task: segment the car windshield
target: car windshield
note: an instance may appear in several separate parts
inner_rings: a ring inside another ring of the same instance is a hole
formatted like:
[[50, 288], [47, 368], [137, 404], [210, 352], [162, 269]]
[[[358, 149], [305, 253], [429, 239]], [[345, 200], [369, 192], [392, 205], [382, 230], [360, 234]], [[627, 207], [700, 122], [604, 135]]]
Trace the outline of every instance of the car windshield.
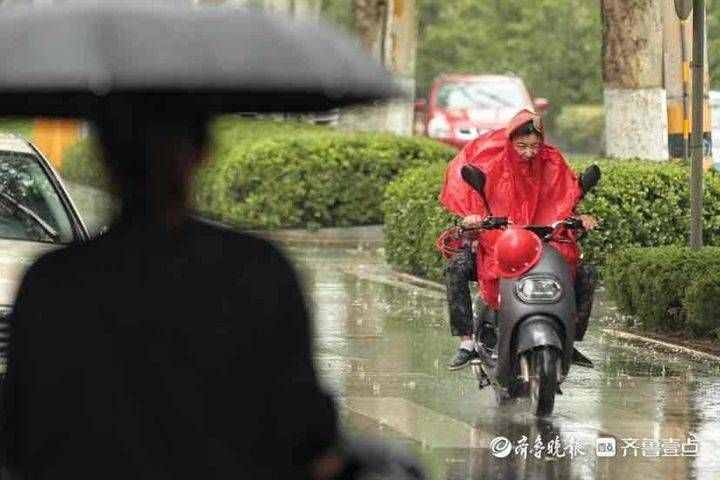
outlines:
[[[54, 185], [33, 155], [23, 153], [0, 151], [0, 207], [0, 238], [45, 242], [70, 242], [75, 238], [67, 211], [62, 203]], [[55, 238], [50, 232], [58, 234]]]
[[449, 109], [470, 109], [477, 108], [481, 109], [492, 108], [522, 108], [526, 102], [526, 97], [521, 86], [514, 82], [485, 81], [481, 82], [462, 82], [446, 83], [441, 86], [438, 92], [438, 106]]

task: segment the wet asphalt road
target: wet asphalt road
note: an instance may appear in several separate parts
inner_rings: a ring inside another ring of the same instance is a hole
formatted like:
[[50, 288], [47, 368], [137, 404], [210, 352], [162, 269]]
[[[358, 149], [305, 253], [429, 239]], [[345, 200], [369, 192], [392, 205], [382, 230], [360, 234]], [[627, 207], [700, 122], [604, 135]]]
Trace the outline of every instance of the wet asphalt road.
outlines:
[[[595, 362], [595, 371], [574, 367], [562, 387], [564, 394], [557, 399], [554, 416], [541, 421], [517, 408], [498, 410], [490, 390], [479, 391], [469, 369], [451, 373], [443, 367], [458, 345], [449, 334], [444, 293], [392, 281], [378, 251], [347, 248], [286, 246], [303, 275], [307, 296], [314, 310], [317, 366], [326, 388], [336, 395], [343, 427], [348, 433], [371, 435], [402, 446], [419, 456], [433, 479], [605, 479], [720, 479], [720, 368], [716, 365], [694, 362], [621, 342], [600, 332], [600, 325], [615, 314], [605, 302], [596, 302], [590, 330], [579, 348]], [[110, 201], [96, 201], [98, 191], [77, 185], [68, 186], [92, 233], [108, 222], [113, 208]], [[615, 457], [602, 457], [597, 454], [597, 441], [615, 442]], [[504, 437], [513, 444], [496, 441], [494, 454], [490, 446], [496, 437]], [[695, 434], [696, 444], [687, 441], [690, 433]], [[527, 438], [527, 450], [520, 449], [522, 440]]]
[[[401, 445], [418, 455], [434, 479], [483, 479], [487, 478], [570, 479], [618, 478], [623, 479], [720, 479], [720, 369], [716, 366], [625, 344], [599, 332], [600, 324], [614, 312], [603, 302], [596, 304], [590, 331], [579, 348], [595, 362], [596, 370], [573, 367], [556, 402], [555, 415], [541, 421], [517, 408], [499, 410], [489, 389], [479, 391], [470, 369], [450, 373], [443, 366], [456, 347], [456, 340], [450, 338], [443, 293], [392, 282], [386, 275], [388, 269], [378, 252], [343, 248], [285, 247], [302, 272], [308, 298], [314, 308], [317, 366], [325, 386], [337, 397], [343, 427], [349, 432], [376, 436]], [[615, 457], [598, 456], [597, 440], [603, 445], [615, 443]], [[527, 439], [527, 455], [523, 455], [522, 438]], [[497, 440], [490, 449], [492, 440], [502, 436], [512, 443]]]

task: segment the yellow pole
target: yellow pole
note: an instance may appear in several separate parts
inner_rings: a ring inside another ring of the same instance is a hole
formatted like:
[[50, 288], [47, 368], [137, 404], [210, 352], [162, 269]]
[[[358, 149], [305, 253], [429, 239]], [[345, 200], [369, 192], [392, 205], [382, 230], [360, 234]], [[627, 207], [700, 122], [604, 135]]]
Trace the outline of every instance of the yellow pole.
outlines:
[[32, 141], [38, 150], [45, 155], [56, 168], [61, 168], [64, 153], [67, 148], [75, 143], [79, 140], [81, 131], [81, 123], [75, 120], [61, 119], [52, 119], [40, 118], [35, 120], [33, 130]]

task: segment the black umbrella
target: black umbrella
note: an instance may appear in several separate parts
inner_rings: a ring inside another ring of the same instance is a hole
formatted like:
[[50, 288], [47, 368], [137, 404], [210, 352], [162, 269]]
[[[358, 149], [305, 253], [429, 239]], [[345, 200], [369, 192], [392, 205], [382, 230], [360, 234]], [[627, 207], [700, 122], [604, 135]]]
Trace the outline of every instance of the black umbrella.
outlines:
[[319, 25], [298, 23], [252, 11], [218, 8], [196, 8], [154, 3], [148, 5], [130, 2], [123, 4], [67, 4], [39, 8], [3, 7], [0, 25], [0, 115], [34, 114], [79, 116], [92, 115], [108, 97], [136, 98], [162, 112], [301, 111], [314, 111], [396, 96], [399, 91], [386, 71], [345, 37]]

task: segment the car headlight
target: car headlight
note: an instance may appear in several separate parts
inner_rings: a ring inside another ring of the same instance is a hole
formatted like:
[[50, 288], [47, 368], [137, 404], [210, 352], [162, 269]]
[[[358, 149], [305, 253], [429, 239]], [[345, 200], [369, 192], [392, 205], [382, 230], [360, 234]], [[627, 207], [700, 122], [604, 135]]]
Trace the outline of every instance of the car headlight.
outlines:
[[556, 303], [562, 297], [563, 291], [561, 284], [554, 277], [546, 276], [531, 276], [523, 279], [516, 284], [516, 294], [521, 301], [525, 303]]
[[432, 138], [449, 138], [451, 135], [451, 128], [449, 123], [445, 117], [441, 115], [433, 116], [428, 125], [428, 136]]

